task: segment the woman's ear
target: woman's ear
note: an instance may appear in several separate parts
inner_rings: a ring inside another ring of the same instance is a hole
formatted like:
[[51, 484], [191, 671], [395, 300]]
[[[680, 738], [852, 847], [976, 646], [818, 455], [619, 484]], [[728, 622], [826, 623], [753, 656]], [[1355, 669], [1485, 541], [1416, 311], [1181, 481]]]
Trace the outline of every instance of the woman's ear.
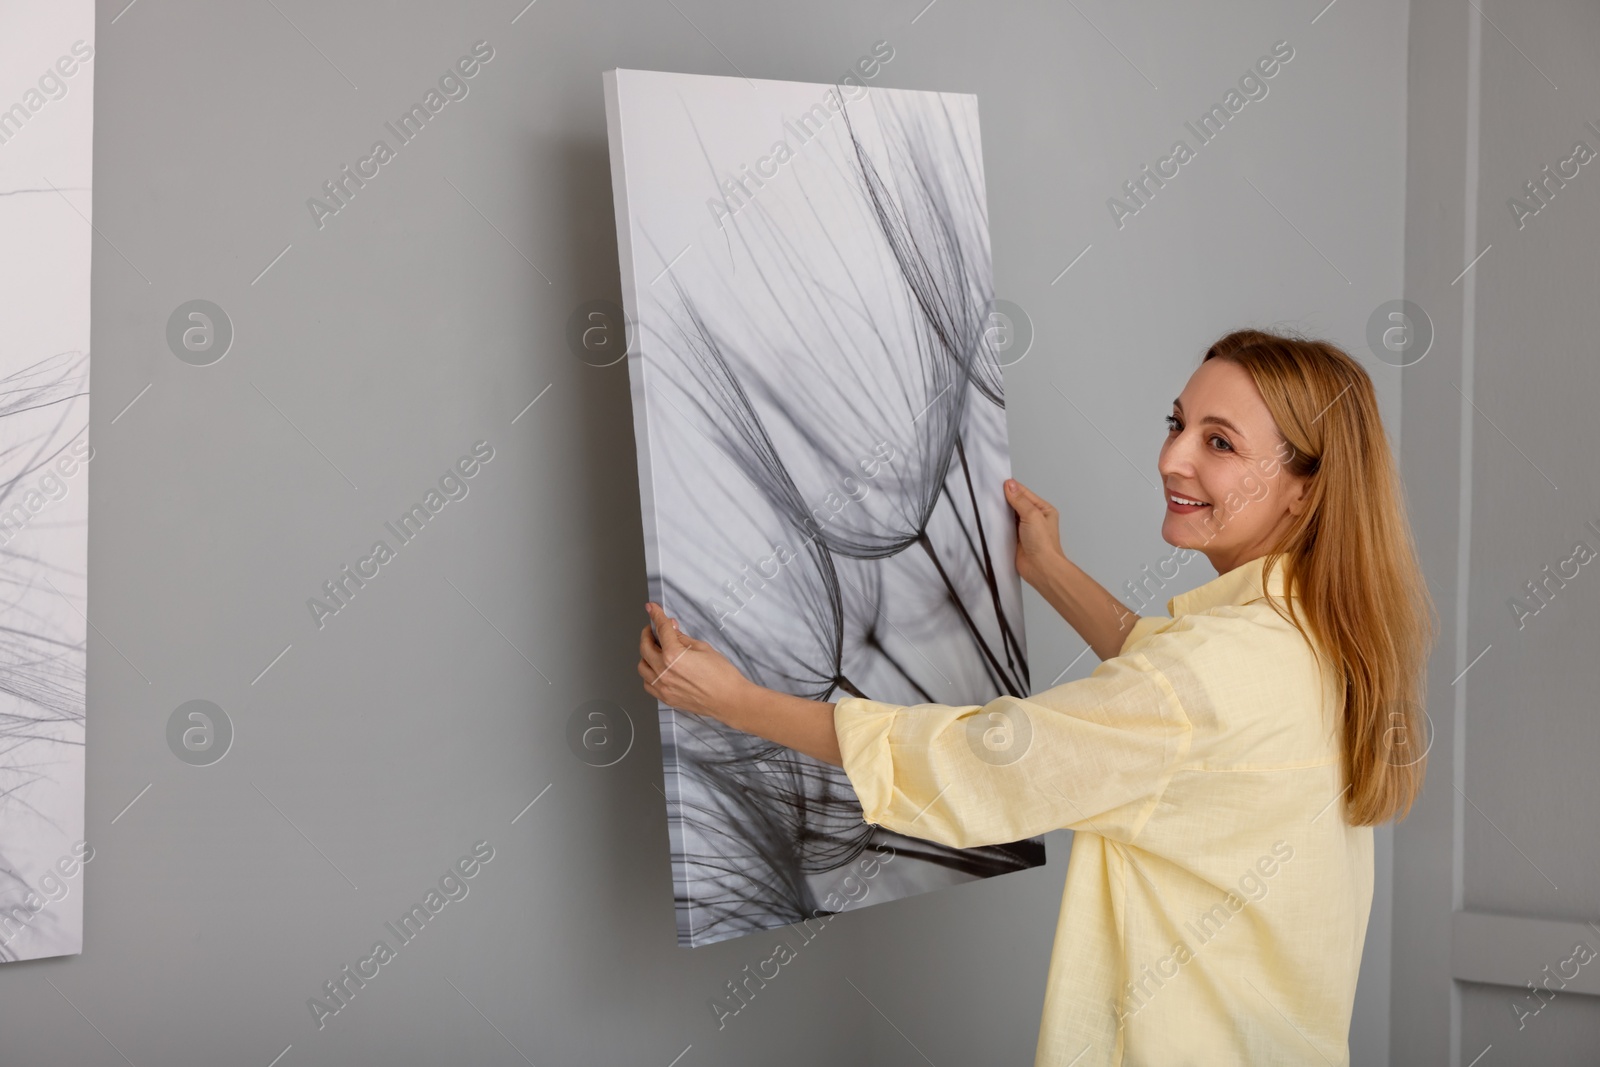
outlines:
[[1306, 492], [1308, 487], [1309, 477], [1302, 475], [1292, 475], [1287, 500], [1288, 512], [1297, 519], [1304, 510], [1306, 505]]

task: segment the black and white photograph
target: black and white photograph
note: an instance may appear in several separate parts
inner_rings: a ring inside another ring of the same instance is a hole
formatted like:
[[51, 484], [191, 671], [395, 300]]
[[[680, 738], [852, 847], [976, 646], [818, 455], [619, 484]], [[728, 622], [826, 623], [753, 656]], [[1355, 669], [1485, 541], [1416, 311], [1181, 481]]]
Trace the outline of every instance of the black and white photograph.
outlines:
[[[633, 391], [652, 596], [711, 635], [762, 684], [821, 700], [844, 694], [908, 702], [980, 703], [1030, 684], [1019, 585], [1011, 558], [1010, 513], [996, 487], [1009, 473], [1001, 367], [1007, 326], [995, 312], [976, 100], [962, 95], [620, 71], [607, 76], [613, 171], [625, 259], [625, 308], [638, 334], [628, 362]], [[1042, 841], [954, 850], [867, 827], [843, 771], [663, 707], [662, 731], [681, 944], [702, 944], [845, 908], [838, 876], [867, 849], [890, 844], [902, 860], [875, 888], [871, 903], [1043, 863]]]
[[[85, 835], [88, 544], [90, 276], [92, 246], [93, 8], [86, 0], [59, 4], [12, 6], [0, 39], [0, 69], [15, 73], [40, 67], [14, 108], [0, 115], [0, 290], [5, 293], [5, 328], [0, 340], [0, 560], [5, 618], [0, 624], [0, 962], [77, 954], [83, 944], [83, 864], [94, 855]], [[59, 42], [61, 55], [45, 54]]]

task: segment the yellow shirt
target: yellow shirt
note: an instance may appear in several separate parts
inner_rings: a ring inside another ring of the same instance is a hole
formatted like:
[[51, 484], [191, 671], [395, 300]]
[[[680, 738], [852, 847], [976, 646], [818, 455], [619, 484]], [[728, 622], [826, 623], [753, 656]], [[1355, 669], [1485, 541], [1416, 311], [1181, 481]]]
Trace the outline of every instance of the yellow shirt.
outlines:
[[[836, 703], [835, 724], [845, 766], [869, 824], [958, 847], [1012, 842], [1064, 827], [1075, 831], [1046, 990], [1035, 1067], [1348, 1064], [1348, 1029], [1373, 888], [1373, 831], [1344, 821], [1336, 682], [1320, 676], [1312, 648], [1263, 598], [1263, 559], [1256, 559], [1167, 602], [1172, 617], [1142, 617], [1116, 655], [1085, 677], [1024, 699], [1004, 695], [982, 706], [898, 706], [855, 697]], [[1281, 565], [1268, 587], [1276, 598], [1284, 594]]]

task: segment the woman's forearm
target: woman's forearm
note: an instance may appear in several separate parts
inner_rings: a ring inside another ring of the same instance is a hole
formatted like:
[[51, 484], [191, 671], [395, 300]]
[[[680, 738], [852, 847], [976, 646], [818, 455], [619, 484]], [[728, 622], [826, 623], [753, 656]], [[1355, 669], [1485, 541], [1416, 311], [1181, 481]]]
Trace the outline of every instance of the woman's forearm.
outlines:
[[1042, 580], [1034, 583], [1036, 589], [1079, 634], [1103, 661], [1119, 654], [1128, 633], [1141, 617], [1129, 609], [1079, 567], [1062, 555], [1052, 562]]
[[835, 766], [843, 766], [843, 760], [834, 725], [834, 704], [803, 698], [750, 684], [716, 716], [731, 726], [793, 749]]

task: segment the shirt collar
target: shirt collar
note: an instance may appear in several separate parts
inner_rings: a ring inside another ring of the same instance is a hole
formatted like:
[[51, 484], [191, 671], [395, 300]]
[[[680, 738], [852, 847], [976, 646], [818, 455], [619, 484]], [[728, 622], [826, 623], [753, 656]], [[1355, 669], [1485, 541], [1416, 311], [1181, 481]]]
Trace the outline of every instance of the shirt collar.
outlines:
[[[1264, 587], [1263, 579], [1265, 555], [1239, 566], [1190, 591], [1171, 598], [1168, 602], [1169, 614], [1173, 619], [1185, 614], [1201, 612], [1221, 605], [1245, 605], [1262, 599]], [[1284, 560], [1281, 556], [1264, 586], [1266, 591], [1279, 598], [1285, 598]]]

